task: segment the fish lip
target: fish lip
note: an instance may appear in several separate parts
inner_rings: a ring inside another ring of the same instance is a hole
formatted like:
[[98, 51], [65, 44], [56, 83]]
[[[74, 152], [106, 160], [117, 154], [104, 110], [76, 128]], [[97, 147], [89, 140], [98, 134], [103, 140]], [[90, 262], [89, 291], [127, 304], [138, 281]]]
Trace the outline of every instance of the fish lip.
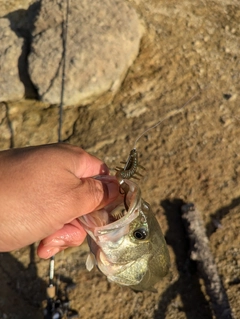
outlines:
[[[128, 232], [128, 225], [135, 219], [139, 216], [139, 212], [141, 205], [141, 190], [137, 184], [129, 180], [125, 180], [125, 182], [129, 187], [129, 191], [127, 195], [127, 199], [130, 203], [129, 208], [127, 212], [124, 216], [117, 220], [113, 222], [108, 223], [102, 226], [93, 225], [93, 220], [92, 218], [93, 214], [97, 215], [99, 211], [99, 215], [108, 214], [110, 215], [112, 210], [120, 206], [124, 206], [124, 196], [119, 193], [119, 197], [114, 201], [105, 207], [101, 210], [93, 212], [82, 216], [78, 218], [80, 222], [87, 232], [95, 241], [97, 237], [101, 241], [105, 241], [104, 236], [115, 230], [118, 230], [122, 228], [125, 228], [124, 234]], [[113, 180], [113, 176], [100, 175], [93, 177], [99, 180], [106, 181]]]

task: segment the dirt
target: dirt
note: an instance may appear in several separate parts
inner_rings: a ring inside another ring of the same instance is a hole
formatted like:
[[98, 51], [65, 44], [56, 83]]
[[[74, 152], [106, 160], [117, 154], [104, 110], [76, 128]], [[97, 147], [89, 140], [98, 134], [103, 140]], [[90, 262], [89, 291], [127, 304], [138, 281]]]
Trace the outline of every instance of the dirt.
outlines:
[[[74, 248], [56, 256], [56, 273], [60, 275], [61, 287], [68, 283], [75, 287], [69, 292], [70, 306], [79, 312], [79, 318], [168, 319], [209, 319], [214, 318], [209, 305], [209, 300], [195, 263], [190, 261], [188, 241], [180, 216], [180, 208], [183, 202], [193, 202], [202, 215], [213, 254], [235, 318], [240, 318], [240, 213], [240, 112], [239, 108], [240, 98], [239, 26], [240, 6], [239, 1], [168, 1], [133, 1], [129, 4], [135, 7], [145, 26], [145, 30], [139, 55], [129, 71], [120, 89], [113, 99], [108, 92], [89, 106], [65, 107], [64, 114], [63, 134], [65, 141], [82, 147], [103, 160], [113, 169], [126, 159], [136, 139], [144, 130], [163, 118], [171, 111], [179, 108], [193, 98], [180, 113], [162, 122], [159, 126], [143, 135], [137, 144], [141, 164], [146, 170], [144, 177], [139, 181], [144, 199], [150, 203], [162, 227], [170, 252], [172, 265], [170, 274], [157, 285], [158, 293], [154, 294], [149, 292], [135, 293], [129, 289], [109, 282], [97, 269], [88, 273], [84, 267], [88, 249], [87, 244]], [[0, 254], [0, 318], [19, 319], [42, 318], [42, 300], [46, 299], [45, 291], [48, 280], [49, 262], [36, 257], [36, 244], [14, 252]], [[8, 103], [9, 122], [12, 126], [11, 146], [16, 147], [57, 141], [57, 106], [50, 106], [31, 100]]]

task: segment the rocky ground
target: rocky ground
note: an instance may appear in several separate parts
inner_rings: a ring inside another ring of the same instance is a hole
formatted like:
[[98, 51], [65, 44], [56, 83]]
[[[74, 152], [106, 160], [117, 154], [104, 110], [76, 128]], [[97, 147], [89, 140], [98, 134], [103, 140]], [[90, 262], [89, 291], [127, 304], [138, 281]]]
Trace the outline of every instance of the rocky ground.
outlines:
[[[91, 102], [72, 106], [64, 104], [63, 139], [67, 142], [80, 146], [105, 161], [111, 169], [127, 158], [136, 138], [147, 128], [170, 112], [179, 108], [190, 100], [182, 112], [167, 119], [156, 128], [146, 133], [137, 144], [141, 164], [147, 170], [140, 184], [144, 199], [150, 203], [163, 229], [171, 256], [171, 273], [157, 285], [158, 293], [145, 292], [136, 294], [127, 288], [109, 282], [96, 270], [89, 273], [85, 270], [85, 261], [88, 249], [86, 244], [56, 256], [56, 271], [61, 277], [61, 288], [66, 283], [75, 283], [76, 287], [69, 292], [71, 307], [79, 312], [80, 318], [167, 319], [213, 319], [203, 281], [198, 276], [195, 263], [190, 262], [188, 240], [180, 217], [180, 208], [183, 202], [193, 202], [202, 214], [212, 251], [229, 300], [234, 318], [240, 318], [240, 216], [239, 212], [240, 198], [240, 60], [239, 52], [240, 34], [240, 1], [230, 0], [221, 1], [129, 0], [125, 4], [136, 12], [143, 29], [138, 54], [125, 75], [123, 81], [116, 91], [110, 89], [99, 95]], [[42, 318], [42, 302], [45, 298], [45, 290], [48, 277], [48, 261], [40, 260], [35, 253], [36, 245], [10, 253], [0, 254], [0, 319], [11, 319]], [[2, 100], [0, 107], [0, 145], [2, 149], [57, 142], [58, 106], [39, 100], [36, 89], [25, 81], [25, 98]], [[0, 14], [15, 22], [25, 21], [28, 8], [34, 1], [6, 1], [0, 0]]]

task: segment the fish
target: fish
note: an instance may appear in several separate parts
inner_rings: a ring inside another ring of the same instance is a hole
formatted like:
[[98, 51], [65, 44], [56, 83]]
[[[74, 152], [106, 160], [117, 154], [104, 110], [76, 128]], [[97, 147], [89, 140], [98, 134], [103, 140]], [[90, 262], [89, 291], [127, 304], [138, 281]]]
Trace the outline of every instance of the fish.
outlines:
[[[87, 233], [87, 240], [91, 251], [86, 262], [86, 266], [89, 271], [96, 265], [101, 272], [105, 275], [110, 282], [114, 282], [120, 285], [127, 286], [136, 292], [145, 290], [154, 292], [158, 291], [153, 286], [168, 273], [170, 266], [170, 258], [166, 242], [159, 224], [150, 206], [141, 196], [141, 190], [137, 183], [125, 178], [120, 184], [120, 191], [117, 199], [102, 209], [93, 212], [79, 217], [79, 221]], [[117, 178], [113, 176], [97, 176], [99, 180]]]
[[[79, 217], [79, 221], [87, 233], [87, 239], [90, 250], [86, 263], [86, 266], [89, 271], [96, 265], [101, 272], [107, 277], [110, 282], [114, 282], [124, 286], [127, 286], [135, 291], [142, 291], [146, 290], [156, 292], [155, 285], [158, 282], [169, 272], [170, 266], [170, 260], [168, 248], [160, 226], [150, 206], [141, 196], [141, 190], [137, 183], [130, 180], [130, 178], [139, 179], [142, 175], [138, 173], [138, 168], [144, 168], [138, 164], [138, 153], [136, 147], [139, 140], [149, 131], [160, 125], [164, 121], [172, 116], [182, 112], [189, 103], [199, 95], [199, 92], [193, 96], [181, 107], [168, 113], [164, 118], [145, 130], [138, 136], [123, 168], [117, 167], [115, 177], [119, 184], [119, 196], [115, 201], [102, 209], [83, 216]], [[115, 178], [112, 176], [96, 176], [101, 180]]]

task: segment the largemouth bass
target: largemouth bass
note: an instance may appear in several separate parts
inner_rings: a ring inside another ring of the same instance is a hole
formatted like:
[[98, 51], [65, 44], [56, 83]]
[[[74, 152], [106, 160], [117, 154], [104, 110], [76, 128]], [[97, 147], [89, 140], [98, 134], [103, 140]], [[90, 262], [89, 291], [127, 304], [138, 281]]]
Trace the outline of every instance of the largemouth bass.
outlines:
[[[160, 227], [153, 213], [149, 204], [141, 198], [141, 190], [137, 184], [129, 180], [124, 180], [124, 189], [128, 188], [125, 194], [120, 192], [119, 197], [112, 203], [102, 209], [80, 217], [80, 222], [88, 234], [87, 238], [91, 253], [88, 258], [86, 264], [88, 270], [91, 270], [95, 264], [103, 274], [107, 276], [108, 280], [131, 288], [136, 291], [144, 291], [142, 290], [156, 291], [154, 285], [167, 274], [170, 266], [170, 260], [168, 251], [165, 240]], [[101, 179], [108, 178], [115, 178], [108, 176], [102, 176]]]

